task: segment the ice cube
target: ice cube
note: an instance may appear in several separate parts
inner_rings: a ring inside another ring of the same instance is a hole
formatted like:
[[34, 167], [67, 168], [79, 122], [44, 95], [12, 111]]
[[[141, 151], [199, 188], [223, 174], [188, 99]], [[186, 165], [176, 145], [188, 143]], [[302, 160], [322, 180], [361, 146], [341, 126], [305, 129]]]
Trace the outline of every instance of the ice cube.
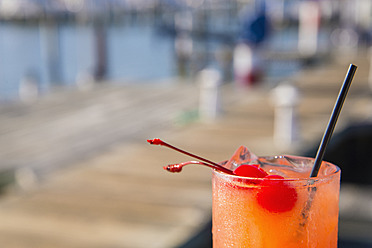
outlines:
[[235, 152], [231, 158], [228, 161], [225, 166], [227, 168], [231, 170], [234, 170], [242, 164], [246, 164], [257, 160], [258, 158], [259, 157], [249, 151], [249, 149], [244, 146], [240, 146]]
[[259, 158], [259, 162], [261, 166], [264, 170], [270, 174], [280, 175], [286, 178], [297, 178], [308, 177], [311, 171], [315, 159], [309, 158], [301, 157], [286, 155], [283, 156], [263, 157]]

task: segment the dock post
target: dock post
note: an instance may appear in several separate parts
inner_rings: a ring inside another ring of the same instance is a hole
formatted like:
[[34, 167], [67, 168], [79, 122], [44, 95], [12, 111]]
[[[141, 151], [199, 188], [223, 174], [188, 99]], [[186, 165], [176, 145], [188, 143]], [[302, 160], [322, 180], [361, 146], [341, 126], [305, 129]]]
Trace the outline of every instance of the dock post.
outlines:
[[30, 72], [32, 73], [27, 74], [22, 77], [20, 82], [18, 91], [19, 97], [20, 100], [25, 103], [31, 103], [35, 101], [39, 97], [40, 93], [40, 85], [39, 78], [36, 73]]
[[50, 82], [53, 86], [57, 86], [62, 83], [61, 65], [60, 36], [60, 32], [58, 23], [54, 20], [51, 20], [47, 22], [42, 20], [39, 24], [40, 36], [42, 58], [46, 63], [47, 72], [46, 70], [47, 81]]
[[320, 18], [320, 10], [319, 3], [312, 1], [301, 1], [299, 8], [299, 15], [298, 46], [299, 52], [305, 56], [308, 57], [314, 56], [317, 51], [318, 41], [318, 37]]
[[234, 74], [235, 80], [239, 86], [244, 86], [242, 87], [251, 86], [258, 82], [261, 77], [260, 60], [256, 50], [252, 49], [248, 44], [242, 43], [237, 45], [234, 49], [233, 54], [233, 64]]
[[192, 38], [185, 32], [183, 32], [179, 34], [178, 33], [175, 39], [175, 45], [174, 43], [175, 48], [177, 64], [178, 76], [182, 77], [186, 77], [188, 73], [188, 65], [190, 62], [192, 56], [193, 50], [193, 43]]
[[274, 132], [273, 137], [274, 141], [274, 145], [283, 150], [286, 150], [292, 147], [294, 142], [298, 140], [298, 132], [296, 120], [296, 113], [295, 109], [298, 103], [299, 94], [297, 88], [287, 82], [284, 82], [273, 89], [272, 94], [272, 99], [274, 103], [275, 108], [274, 117]]
[[199, 71], [198, 80], [200, 84], [200, 88], [199, 111], [199, 115], [202, 120], [207, 121], [212, 121], [216, 119], [220, 113], [220, 93], [221, 77], [220, 72], [214, 69], [205, 69], [200, 72]]
[[96, 56], [96, 58], [94, 72], [94, 79], [99, 82], [100, 82], [105, 79], [107, 72], [107, 40], [106, 28], [104, 23], [98, 23], [94, 25], [95, 44]]
[[372, 46], [370, 46], [369, 51], [369, 64], [368, 79], [368, 84], [371, 91], [372, 91]]

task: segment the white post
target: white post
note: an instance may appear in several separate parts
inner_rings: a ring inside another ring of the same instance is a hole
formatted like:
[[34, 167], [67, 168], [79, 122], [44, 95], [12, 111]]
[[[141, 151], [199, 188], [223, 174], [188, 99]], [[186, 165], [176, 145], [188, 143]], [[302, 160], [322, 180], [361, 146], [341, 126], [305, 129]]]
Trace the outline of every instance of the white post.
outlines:
[[318, 36], [318, 32], [320, 19], [320, 7], [318, 2], [312, 1], [301, 1], [299, 8], [299, 15], [298, 48], [300, 53], [304, 55], [309, 57], [314, 55], [317, 51]]
[[22, 102], [27, 103], [31, 103], [35, 101], [39, 96], [39, 85], [40, 83], [38, 79], [37, 75], [31, 73], [22, 77], [19, 86], [19, 98]]
[[294, 142], [298, 140], [295, 108], [298, 102], [298, 90], [294, 86], [287, 83], [283, 83], [276, 87], [272, 92], [272, 96], [275, 107], [274, 122], [274, 143], [279, 149], [285, 150], [291, 148]]
[[200, 85], [199, 113], [201, 119], [206, 121], [210, 121], [215, 120], [218, 116], [220, 112], [220, 95], [221, 75], [217, 70], [213, 69], [205, 69], [199, 73], [198, 78]]
[[234, 49], [233, 56], [233, 66], [234, 70], [235, 80], [239, 86], [249, 86], [254, 83], [254, 76], [256, 68], [255, 69], [256, 60], [255, 62], [254, 52], [250, 47], [249, 45], [242, 43], [237, 45]]

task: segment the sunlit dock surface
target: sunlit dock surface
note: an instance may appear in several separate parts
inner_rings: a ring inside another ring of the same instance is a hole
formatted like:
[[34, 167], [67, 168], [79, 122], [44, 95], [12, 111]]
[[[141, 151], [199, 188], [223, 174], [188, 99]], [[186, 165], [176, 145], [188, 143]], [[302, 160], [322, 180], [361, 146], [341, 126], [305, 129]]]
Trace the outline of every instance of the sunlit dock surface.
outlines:
[[[196, 118], [199, 89], [196, 84], [181, 82], [154, 86], [144, 85], [140, 87], [120, 86], [99, 86], [94, 90], [83, 92], [67, 92], [54, 94], [29, 105], [8, 105], [0, 107], [1, 159], [2, 167], [20, 168], [17, 178], [20, 185], [5, 192], [0, 202], [0, 242], [3, 247], [49, 247], [106, 247], [161, 247], [187, 247], [188, 242], [209, 223], [211, 214], [211, 173], [209, 169], [192, 166], [186, 167], [181, 174], [170, 174], [162, 170], [163, 165], [189, 160], [189, 158], [163, 147], [149, 146], [145, 139], [158, 137], [187, 150], [215, 161], [221, 161], [227, 158], [241, 145], [247, 146], [258, 155], [266, 155], [282, 153], [300, 153], [319, 143], [349, 64], [354, 63], [359, 66], [335, 132], [354, 122], [370, 121], [372, 102], [368, 80], [369, 60], [363, 54], [354, 58], [333, 59], [331, 63], [310, 67], [289, 78], [299, 89], [301, 96], [298, 108], [298, 125], [302, 141], [297, 146], [284, 151], [273, 144], [274, 107], [272, 103], [270, 89], [266, 86], [243, 90], [235, 88], [232, 84], [223, 86], [221, 90], [223, 110], [219, 118], [213, 122], [202, 122]], [[367, 212], [372, 203], [367, 199], [350, 199], [358, 195], [348, 194], [346, 200], [341, 193], [341, 208], [340, 237], [367, 239], [372, 224], [372, 216], [365, 215], [363, 220], [364, 230], [357, 229], [358, 221], [344, 223], [342, 216], [353, 216], [351, 203], [356, 206], [362, 201], [364, 206], [357, 209]], [[196, 241], [188, 247], [201, 247], [211, 241], [208, 237]]]

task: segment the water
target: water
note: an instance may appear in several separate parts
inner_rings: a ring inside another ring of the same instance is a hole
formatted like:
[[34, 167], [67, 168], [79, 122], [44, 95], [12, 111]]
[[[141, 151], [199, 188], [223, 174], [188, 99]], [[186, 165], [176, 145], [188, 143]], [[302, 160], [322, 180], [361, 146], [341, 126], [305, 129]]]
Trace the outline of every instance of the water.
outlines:
[[28, 73], [34, 70], [39, 71], [42, 67], [39, 40], [39, 36], [37, 30], [33, 28], [11, 24], [12, 23], [6, 24], [2, 23], [0, 26], [0, 99], [6, 99], [15, 97], [21, 77], [27, 72]]
[[[45, 94], [52, 90], [54, 85], [66, 87], [76, 87], [77, 81], [93, 74], [97, 63], [96, 48], [96, 37], [94, 28], [92, 24], [80, 24], [68, 22], [59, 24], [51, 28], [45, 24], [32, 23], [32, 24], [0, 22], [0, 102], [18, 99], [21, 82], [26, 78], [36, 81], [41, 94]], [[178, 75], [177, 69], [174, 36], [158, 31], [153, 23], [149, 24], [133, 24], [123, 21], [105, 26], [107, 59], [107, 74], [105, 79], [111, 82], [133, 82], [137, 83], [146, 82], [152, 82]], [[214, 54], [223, 44], [222, 40], [212, 39], [193, 40], [193, 52], [191, 64], [191, 75], [206, 66], [219, 66]], [[271, 61], [265, 64], [268, 76], [274, 76], [275, 81], [301, 69], [298, 61]], [[295, 48], [296, 38], [296, 32], [287, 31], [272, 35], [269, 48], [276, 50], [289, 50]]]
[[[38, 81], [41, 92], [46, 93], [51, 89], [53, 81], [64, 86], [75, 86], [77, 78], [93, 72], [96, 58], [95, 53], [95, 38], [93, 25], [80, 25], [68, 23], [60, 24], [58, 29], [49, 29], [44, 25], [30, 24], [26, 25], [22, 24], [3, 22], [0, 26], [0, 101], [18, 99], [18, 91], [20, 83], [24, 77], [31, 77]], [[175, 74], [174, 61], [174, 43], [172, 37], [162, 36], [156, 33], [153, 28], [146, 26], [107, 25], [107, 62], [108, 66], [107, 79], [117, 81], [132, 80], [141, 81], [171, 77]], [[56, 69], [55, 73], [50, 72], [52, 50], [48, 50], [51, 44], [57, 44], [59, 54], [58, 59], [52, 60]], [[57, 36], [50, 35], [53, 31]]]

